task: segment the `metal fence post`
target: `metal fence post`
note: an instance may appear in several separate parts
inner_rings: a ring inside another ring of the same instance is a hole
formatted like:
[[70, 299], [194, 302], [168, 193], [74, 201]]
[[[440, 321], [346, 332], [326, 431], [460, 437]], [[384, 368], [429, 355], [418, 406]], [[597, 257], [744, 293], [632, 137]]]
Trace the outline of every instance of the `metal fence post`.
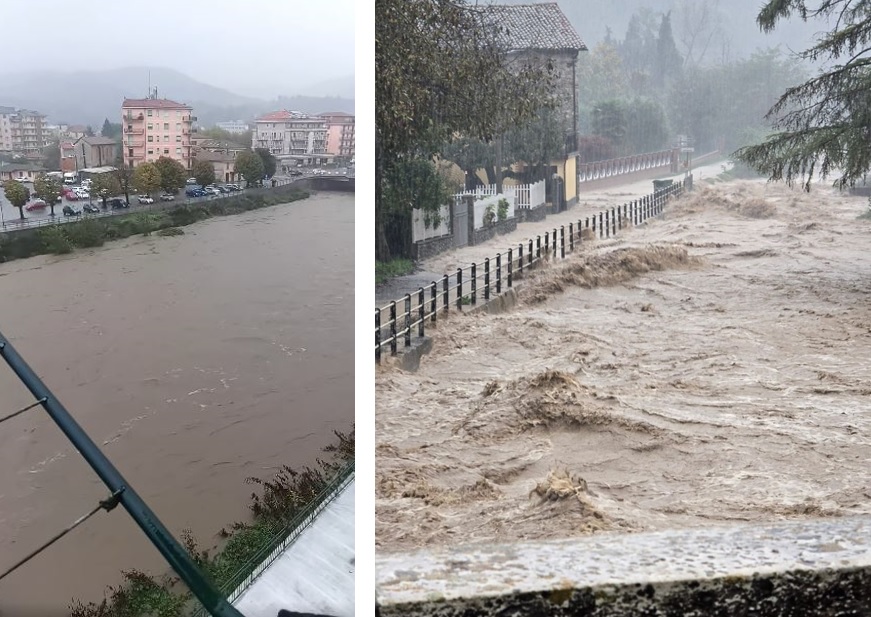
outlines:
[[375, 351], [376, 361], [380, 363], [381, 355], [381, 309], [375, 309]]
[[604, 214], [600, 210], [599, 215], [599, 235], [600, 237], [604, 237]]
[[611, 211], [611, 215], [612, 235], [617, 236], [617, 220], [618, 210], [612, 207]]
[[412, 321], [411, 314], [411, 296], [409, 292], [405, 296], [405, 317], [404, 340], [404, 345], [406, 348], [411, 346], [411, 325]]
[[391, 336], [390, 341], [391, 355], [395, 356], [397, 353], [397, 310], [396, 301], [391, 301], [390, 310], [390, 332]]
[[540, 259], [541, 257], [541, 237], [539, 234], [536, 239], [536, 260]]
[[611, 234], [611, 222], [609, 218], [609, 211], [605, 209], [604, 214], [604, 220], [605, 238], [609, 238]]
[[592, 228], [590, 227], [589, 222], [589, 218], [587, 227], [589, 229], [591, 228], [593, 237], [598, 237], [597, 230], [597, 222], [596, 224], [597, 219], [595, 213], [592, 218]]
[[449, 299], [449, 277], [446, 273], [443, 277], [443, 304], [445, 312], [447, 313], [449, 309], [450, 304]]
[[520, 243], [518, 250], [518, 273], [522, 275], [524, 262], [523, 264], [524, 257], [523, 254], [523, 243]]
[[509, 289], [512, 287], [512, 280], [513, 258], [513, 254], [512, 249], [509, 248], [507, 254], [508, 258], [507, 269], [507, 285]]
[[485, 272], [484, 277], [484, 287], [485, 301], [489, 301], [490, 295], [490, 259], [485, 257], [484, 264], [484, 268]]
[[565, 227], [564, 225], [560, 227], [560, 241], [561, 259], [565, 259]]
[[533, 261], [533, 256], [534, 252], [533, 241], [532, 239], [529, 240], [528, 257], [528, 264], [532, 265]]
[[430, 306], [432, 314], [431, 316], [431, 320], [434, 324], [437, 320], [437, 283], [433, 280], [430, 287], [431, 293], [431, 302]]
[[476, 263], [471, 264], [471, 304], [475, 305], [477, 301], [477, 278]]
[[574, 242], [573, 223], [569, 223], [569, 248], [571, 253], [574, 249]]
[[544, 249], [544, 253], [545, 257], [548, 257], [550, 252], [550, 248], [549, 244], [550, 238], [550, 233], [546, 231], [545, 236]]
[[461, 310], [462, 306], [462, 269], [458, 267], [457, 272], [457, 296], [456, 305], [458, 310]]
[[418, 333], [419, 337], [424, 337], [425, 309], [425, 291], [423, 287], [419, 287], [418, 298], [419, 303], [418, 312]]
[[497, 295], [501, 294], [501, 253], [497, 253], [496, 258], [496, 291]]

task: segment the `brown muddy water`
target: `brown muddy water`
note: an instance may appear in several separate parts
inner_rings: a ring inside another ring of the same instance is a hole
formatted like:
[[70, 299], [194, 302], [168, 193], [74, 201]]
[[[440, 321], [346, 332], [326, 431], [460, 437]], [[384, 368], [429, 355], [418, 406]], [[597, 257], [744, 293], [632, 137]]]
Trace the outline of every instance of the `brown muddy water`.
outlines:
[[[186, 236], [136, 238], [61, 257], [45, 256], [0, 265], [0, 329], [175, 534], [188, 527], [209, 547], [222, 527], [246, 516], [252, 488], [244, 478], [270, 476], [278, 466], [313, 464], [322, 447], [333, 441], [333, 430], [349, 431], [354, 419], [353, 339], [354, 195], [321, 193], [303, 201], [185, 226]], [[0, 425], [0, 572], [107, 497], [107, 491], [41, 409]], [[101, 599], [105, 585], [118, 583], [120, 570], [134, 568], [161, 573], [167, 566], [121, 507], [110, 513], [100, 513], [0, 584], [0, 612], [43, 614], [63, 610], [74, 596], [88, 601]], [[15, 411], [33, 400], [3, 362], [0, 366], [0, 416]]]
[[624, 532], [721, 524], [725, 522], [871, 514], [871, 251], [871, 221], [856, 218], [867, 209], [867, 200], [842, 196], [823, 186], [808, 194], [758, 182], [735, 182], [702, 189], [670, 205], [665, 217], [609, 241], [591, 242], [584, 252], [536, 271], [522, 283], [519, 305], [506, 314], [453, 317], [435, 330], [433, 352], [423, 359], [418, 373], [405, 373], [389, 365], [378, 370], [376, 385], [377, 546], [388, 552], [432, 545], [564, 537], [609, 531]]

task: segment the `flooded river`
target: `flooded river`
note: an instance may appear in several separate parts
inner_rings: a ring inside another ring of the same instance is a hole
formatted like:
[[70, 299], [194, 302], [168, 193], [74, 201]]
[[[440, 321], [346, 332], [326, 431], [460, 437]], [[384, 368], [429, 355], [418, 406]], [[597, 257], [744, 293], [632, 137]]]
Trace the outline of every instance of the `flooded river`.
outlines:
[[[185, 228], [186, 236], [134, 238], [66, 256], [47, 256], [0, 264], [0, 328], [174, 533], [190, 527], [206, 547], [224, 525], [246, 517], [252, 487], [243, 481], [250, 476], [268, 477], [278, 466], [312, 464], [335, 430], [350, 430], [354, 417], [353, 341], [354, 195], [322, 192], [305, 201], [207, 221]], [[0, 425], [0, 572], [83, 514], [109, 493], [40, 408]], [[100, 513], [0, 584], [0, 614], [56, 614], [75, 596], [87, 601], [101, 599], [105, 585], [119, 582], [119, 570], [135, 568], [159, 573], [166, 569], [163, 561], [120, 507], [110, 513]], [[33, 400], [4, 363], [0, 364], [0, 417], [25, 406]]]
[[536, 271], [521, 283], [518, 306], [505, 314], [454, 316], [434, 330], [434, 346], [417, 373], [405, 373], [385, 362], [376, 379], [377, 543], [385, 551], [446, 544], [559, 538], [605, 531], [655, 530], [751, 521], [871, 514], [869, 371], [871, 263], [866, 199], [841, 195], [822, 185], [809, 194], [759, 182], [735, 182], [707, 187], [669, 205], [663, 218], [608, 240], [590, 242], [583, 250]]

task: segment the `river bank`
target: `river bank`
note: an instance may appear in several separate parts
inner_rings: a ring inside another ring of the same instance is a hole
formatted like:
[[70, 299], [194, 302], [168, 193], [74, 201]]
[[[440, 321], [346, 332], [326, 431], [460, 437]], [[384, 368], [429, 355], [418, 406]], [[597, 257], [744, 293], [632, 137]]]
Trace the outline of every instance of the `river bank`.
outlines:
[[[0, 264], [0, 313], [3, 332], [176, 536], [186, 528], [205, 541], [225, 523], [245, 517], [250, 490], [246, 477], [267, 477], [283, 465], [300, 467], [311, 464], [333, 437], [333, 430], [347, 431], [354, 420], [353, 325], [346, 315], [353, 293], [354, 195], [321, 192], [287, 206], [278, 205], [193, 223], [178, 237], [134, 236], [63, 256], [43, 255]], [[35, 410], [4, 424], [0, 441], [0, 568], [10, 565], [105, 497], [105, 489], [45, 414]], [[96, 516], [0, 584], [0, 600], [29, 614], [59, 614], [73, 597], [99, 598], [107, 584], [120, 584], [120, 571], [132, 564], [144, 571], [161, 571], [164, 562], [127, 516], [117, 510]], [[33, 400], [5, 366], [0, 366], [0, 389], [3, 409], [21, 409]]]

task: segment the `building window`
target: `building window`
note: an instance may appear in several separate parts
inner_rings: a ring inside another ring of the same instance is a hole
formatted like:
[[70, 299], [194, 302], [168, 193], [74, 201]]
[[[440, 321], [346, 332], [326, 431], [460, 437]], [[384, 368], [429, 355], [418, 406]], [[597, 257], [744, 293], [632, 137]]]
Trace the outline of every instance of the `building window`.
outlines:
[[148, 110], [147, 111], [147, 115], [148, 117], [152, 117], [153, 114], [151, 109], [150, 109]]
[[149, 135], [147, 138], [148, 143], [149, 142], [153, 142], [153, 136]]
[[163, 153], [167, 155], [169, 154], [169, 150], [168, 148], [164, 148], [163, 151]]
[[134, 149], [130, 148], [128, 150], [128, 156], [132, 157], [133, 156], [133, 150]]
[[181, 130], [181, 123], [176, 122], [176, 130], [179, 131]]
[[168, 131], [169, 129], [169, 123], [164, 123], [163, 127], [164, 131]]
[[182, 154], [182, 148], [178, 147], [176, 149], [176, 154], [178, 155]]
[[182, 140], [180, 135], [178, 135], [177, 134], [175, 142], [180, 143]]
[[149, 154], [147, 155], [153, 155], [153, 149], [148, 149], [147, 153]]
[[150, 130], [154, 129], [153, 128], [153, 124], [152, 123], [148, 123], [147, 125], [147, 129]]

